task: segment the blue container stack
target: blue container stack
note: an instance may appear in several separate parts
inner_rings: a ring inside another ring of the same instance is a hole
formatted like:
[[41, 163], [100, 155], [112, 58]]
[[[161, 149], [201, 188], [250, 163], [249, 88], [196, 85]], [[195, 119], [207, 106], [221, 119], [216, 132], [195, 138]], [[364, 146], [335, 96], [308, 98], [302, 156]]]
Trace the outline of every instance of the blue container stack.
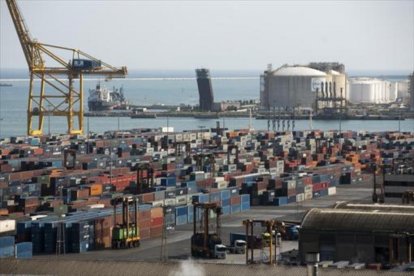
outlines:
[[209, 194], [197, 194], [199, 195], [195, 195], [192, 197], [193, 201], [201, 203], [208, 203], [209, 201]]
[[193, 223], [194, 217], [194, 210], [192, 205], [188, 205], [190, 206], [187, 206], [188, 210], [187, 213], [188, 211], [188, 218], [187, 222], [189, 223]]
[[180, 225], [187, 224], [188, 220], [188, 207], [186, 206], [179, 206], [181, 207], [176, 207], [175, 212], [176, 210], [176, 225]]
[[221, 192], [214, 192], [209, 194], [210, 198], [210, 202], [213, 202], [220, 203], [221, 197]]
[[70, 242], [69, 247], [69, 251], [75, 253], [79, 253], [89, 251], [90, 239], [94, 237], [90, 237], [91, 233], [91, 228], [93, 228], [88, 222], [84, 221], [80, 222], [72, 223], [72, 225], [69, 232], [69, 240]]
[[50, 254], [56, 252], [56, 244], [57, 230], [56, 232], [58, 222], [54, 221], [50, 221], [52, 222], [45, 222], [44, 227], [44, 252]]
[[33, 243], [33, 253], [40, 253], [44, 252], [44, 247], [45, 249], [44, 242], [44, 227], [43, 229], [44, 223], [40, 221], [34, 221], [33, 223], [32, 221], [31, 238], [31, 239]]
[[15, 238], [12, 236], [7, 236], [3, 237], [0, 237], [0, 258], [5, 258], [14, 257], [15, 251], [14, 247], [15, 245]]
[[31, 225], [32, 221], [30, 220], [26, 220], [28, 221], [22, 221], [18, 222], [16, 226], [17, 234], [17, 240], [20, 241], [30, 241], [31, 239]]
[[176, 178], [175, 176], [173, 177], [167, 177], [161, 178], [161, 184], [162, 186], [171, 187], [175, 187], [176, 185]]
[[288, 204], [288, 197], [277, 197], [275, 198], [274, 198], [273, 202], [275, 206], [280, 206]]
[[164, 217], [164, 222], [166, 226], [167, 229], [175, 229], [176, 221], [176, 214], [175, 207], [171, 206], [167, 206], [169, 207], [165, 207], [164, 212], [165, 212]]
[[241, 211], [245, 211], [250, 209], [250, 195], [248, 194], [243, 194], [245, 195], [241, 195]]
[[21, 243], [17, 243], [15, 246], [15, 250], [16, 258], [19, 259], [25, 259], [32, 258], [33, 252], [33, 246], [32, 242], [23, 242]]

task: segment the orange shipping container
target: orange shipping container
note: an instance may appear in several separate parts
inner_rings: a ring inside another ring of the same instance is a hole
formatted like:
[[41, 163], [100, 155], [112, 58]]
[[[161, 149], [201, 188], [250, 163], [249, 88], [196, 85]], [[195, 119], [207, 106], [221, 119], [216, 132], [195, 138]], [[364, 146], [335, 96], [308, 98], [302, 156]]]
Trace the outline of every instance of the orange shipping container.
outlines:
[[102, 194], [102, 184], [94, 183], [96, 184], [92, 184], [89, 189], [90, 189], [90, 195], [93, 196], [98, 196]]
[[151, 211], [151, 218], [156, 218], [163, 217], [163, 209], [162, 207], [158, 207], [156, 208], [152, 208]]

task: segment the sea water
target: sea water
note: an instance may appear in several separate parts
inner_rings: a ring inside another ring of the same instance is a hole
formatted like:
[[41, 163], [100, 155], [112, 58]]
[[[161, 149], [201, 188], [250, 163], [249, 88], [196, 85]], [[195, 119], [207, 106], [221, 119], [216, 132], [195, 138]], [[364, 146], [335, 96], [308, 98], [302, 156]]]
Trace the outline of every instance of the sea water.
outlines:
[[[99, 82], [109, 88], [123, 86], [125, 96], [132, 104], [143, 105], [161, 104], [168, 105], [196, 105], [199, 98], [196, 79], [188, 72], [174, 74], [158, 72], [150, 74], [136, 74], [124, 79], [118, 79], [107, 82], [103, 79], [85, 79], [84, 84], [84, 105], [87, 110], [88, 90], [94, 88]], [[249, 124], [249, 118], [200, 119], [186, 118], [132, 119], [128, 117], [85, 117], [84, 125], [86, 130], [94, 132], [102, 132], [108, 130], [139, 128], [149, 128], [167, 126], [174, 127], [176, 131], [191, 129], [215, 128], [217, 119], [223, 125], [231, 129], [240, 128], [247, 128]], [[11, 87], [0, 87], [0, 137], [26, 135], [28, 90], [29, 80], [20, 74], [15, 78], [11, 75], [2, 74], [0, 83], [11, 83]], [[212, 83], [215, 101], [236, 100], [258, 100], [260, 85], [259, 74], [231, 72], [225, 72], [213, 77]], [[414, 119], [409, 119], [400, 121], [395, 120], [365, 121], [354, 120], [338, 121], [324, 121], [320, 120], [312, 122], [312, 129], [330, 130], [334, 129], [351, 130], [382, 131], [391, 131], [399, 129], [403, 131], [414, 131]], [[67, 128], [66, 118], [61, 117], [46, 117], [44, 123], [44, 133], [65, 133]], [[268, 128], [268, 120], [257, 120], [253, 118], [251, 124], [254, 129], [263, 130]], [[296, 130], [310, 129], [311, 125], [309, 120], [297, 120], [294, 125]], [[34, 85], [38, 87], [39, 81]]]

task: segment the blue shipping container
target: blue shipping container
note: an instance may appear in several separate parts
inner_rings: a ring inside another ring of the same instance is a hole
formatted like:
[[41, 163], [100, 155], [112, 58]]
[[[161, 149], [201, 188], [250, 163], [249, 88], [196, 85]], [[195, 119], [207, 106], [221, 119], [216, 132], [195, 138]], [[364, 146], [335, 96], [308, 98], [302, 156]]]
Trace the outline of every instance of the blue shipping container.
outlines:
[[241, 207], [238, 203], [237, 205], [231, 205], [231, 211], [232, 215], [234, 213], [240, 213], [241, 209]]
[[241, 195], [241, 201], [242, 203], [249, 202], [250, 202], [250, 195], [248, 194], [245, 194]]
[[187, 224], [188, 218], [188, 216], [187, 215], [183, 215], [181, 216], [177, 216], [176, 219], [176, 225], [182, 225]]
[[186, 206], [182, 206], [180, 207], [176, 207], [176, 217], [183, 216], [183, 215], [187, 215], [188, 213], [188, 207]]
[[194, 195], [193, 197], [193, 201], [201, 203], [208, 203], [209, 201], [209, 194], [201, 194], [197, 195]]
[[296, 195], [288, 197], [288, 203], [295, 203], [296, 201]]
[[275, 199], [274, 197], [273, 203], [274, 205], [279, 206], [285, 205], [288, 204], [288, 198], [286, 197], [276, 197]]
[[15, 255], [17, 259], [25, 259], [32, 258], [33, 252], [33, 246], [32, 242], [24, 242], [20, 243], [17, 243], [15, 246]]
[[227, 199], [231, 198], [230, 197], [230, 190], [225, 190], [221, 191], [221, 198], [222, 200]]
[[221, 193], [219, 192], [213, 192], [215, 193], [210, 193], [210, 202], [219, 202], [221, 198]]
[[15, 242], [15, 238], [12, 236], [7, 236], [3, 237], [0, 237], [0, 258], [5, 258], [14, 257], [15, 249], [14, 250]]
[[230, 205], [226, 206], [222, 206], [222, 211], [223, 215], [229, 215], [231, 212]]
[[229, 206], [230, 204], [230, 198], [226, 199], [223, 199], [221, 202], [223, 203], [220, 205], [225, 206]]
[[245, 211], [250, 209], [250, 202], [242, 202], [241, 205], [241, 211]]

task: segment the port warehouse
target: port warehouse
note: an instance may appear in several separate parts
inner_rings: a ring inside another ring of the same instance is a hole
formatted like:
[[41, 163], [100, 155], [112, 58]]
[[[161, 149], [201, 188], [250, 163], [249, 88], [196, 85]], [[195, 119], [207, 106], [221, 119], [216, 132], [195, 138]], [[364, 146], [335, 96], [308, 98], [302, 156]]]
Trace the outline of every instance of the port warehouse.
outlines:
[[[117, 133], [109, 133], [87, 139], [80, 137], [71, 138], [66, 136], [36, 138], [32, 137], [17, 137], [3, 140], [1, 147], [1, 174], [2, 224], [6, 230], [2, 235], [15, 234], [16, 246], [23, 242], [33, 242], [33, 253], [55, 253], [57, 238], [56, 227], [62, 222], [64, 226], [67, 252], [79, 252], [110, 247], [113, 222], [110, 200], [118, 195], [137, 192], [135, 164], [144, 161], [149, 162], [154, 169], [155, 184], [146, 192], [139, 195], [139, 227], [141, 239], [161, 237], [163, 226], [172, 228], [176, 225], [189, 223], [194, 219], [191, 203], [194, 199], [200, 202], [215, 202], [222, 206], [224, 215], [241, 212], [255, 205], [269, 205], [278, 206], [335, 193], [336, 185], [355, 183], [367, 176], [362, 171], [371, 171], [370, 162], [381, 159], [385, 162], [396, 154], [412, 154], [413, 135], [400, 133], [359, 133], [350, 131], [342, 133], [314, 131], [277, 133], [267, 132], [232, 131], [168, 133], [148, 129]], [[194, 157], [198, 151], [214, 152], [215, 163], [195, 164], [194, 158], [186, 159], [182, 142], [190, 146], [189, 156]], [[67, 169], [63, 156], [66, 149], [75, 150], [77, 154], [73, 169]], [[58, 218], [57, 213], [66, 213], [65, 218]], [[238, 145], [238, 151], [228, 150]], [[168, 206], [165, 211], [159, 206]]]
[[366, 206], [360, 205], [356, 207], [338, 207], [334, 209], [313, 209], [309, 211], [303, 219], [300, 231], [300, 239], [299, 246], [300, 258], [304, 262], [306, 253], [311, 252], [320, 252], [320, 261], [329, 261], [336, 262], [346, 260], [350, 260], [361, 263], [379, 263], [383, 264], [404, 263], [409, 263], [413, 261], [414, 247], [414, 241], [413, 237], [414, 231], [414, 205], [404, 209], [402, 206], [382, 206], [386, 208], [371, 205]]

